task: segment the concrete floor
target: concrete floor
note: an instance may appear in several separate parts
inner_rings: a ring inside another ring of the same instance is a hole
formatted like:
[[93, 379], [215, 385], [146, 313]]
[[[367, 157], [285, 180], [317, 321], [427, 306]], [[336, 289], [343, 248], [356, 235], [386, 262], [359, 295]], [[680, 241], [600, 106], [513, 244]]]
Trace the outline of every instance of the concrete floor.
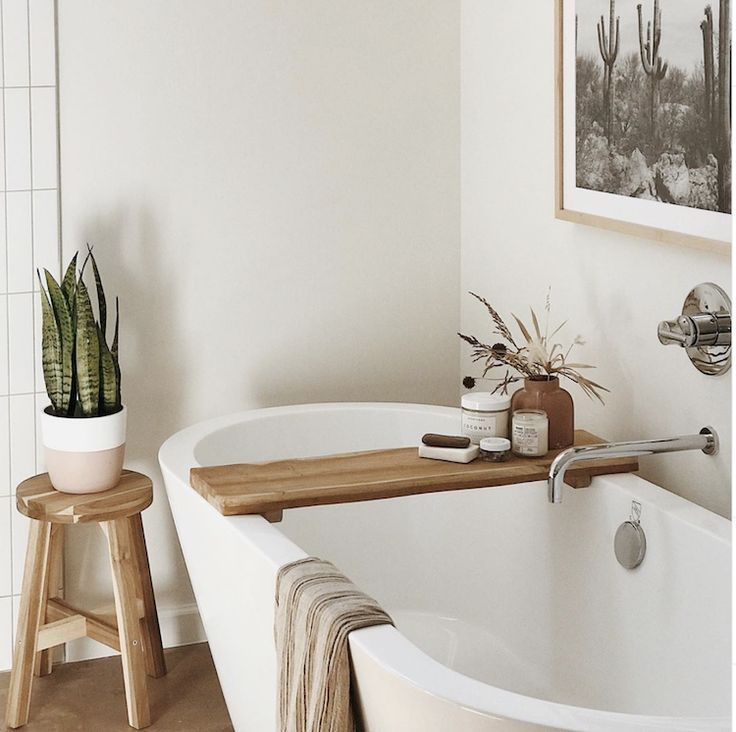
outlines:
[[[50, 676], [34, 679], [30, 721], [22, 730], [30, 732], [131, 732], [127, 722], [123, 682], [119, 656], [57, 665]], [[168, 673], [162, 679], [148, 679], [152, 724], [147, 729], [157, 732], [181, 731], [190, 732], [222, 732], [233, 730], [217, 678], [207, 644], [198, 644], [165, 651]], [[0, 719], [4, 719], [9, 675], [3, 672], [0, 676]], [[0, 728], [5, 729], [4, 722], [0, 722]]]

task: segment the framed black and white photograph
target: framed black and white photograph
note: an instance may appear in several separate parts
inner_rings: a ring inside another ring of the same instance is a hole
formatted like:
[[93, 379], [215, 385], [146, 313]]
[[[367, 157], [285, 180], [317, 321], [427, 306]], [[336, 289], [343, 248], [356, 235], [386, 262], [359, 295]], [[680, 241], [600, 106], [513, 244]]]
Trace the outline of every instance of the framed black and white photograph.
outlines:
[[599, 226], [651, 238], [726, 252], [730, 251], [731, 229], [731, 0], [702, 0], [558, 0], [557, 37], [557, 216], [562, 219]]

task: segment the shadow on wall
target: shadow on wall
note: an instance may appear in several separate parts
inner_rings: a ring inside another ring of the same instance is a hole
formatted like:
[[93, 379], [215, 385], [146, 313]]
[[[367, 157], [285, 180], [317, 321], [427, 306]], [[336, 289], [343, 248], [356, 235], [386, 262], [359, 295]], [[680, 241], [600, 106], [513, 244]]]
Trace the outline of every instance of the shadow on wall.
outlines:
[[[85, 240], [75, 243], [81, 250], [86, 241], [94, 248], [109, 300], [118, 295], [120, 302], [120, 349], [123, 403], [129, 408], [125, 467], [150, 475], [154, 482], [154, 504], [144, 514], [144, 523], [155, 526], [148, 539], [153, 574], [168, 580], [158, 583], [159, 603], [166, 607], [169, 589], [178, 604], [180, 591], [174, 586], [167, 586], [172, 579], [177, 584], [172, 568], [184, 566], [158, 466], [157, 451], [163, 440], [182, 426], [184, 404], [181, 398], [187, 379], [187, 361], [180, 349], [180, 324], [174, 313], [175, 299], [172, 295], [176, 284], [163, 263], [154, 218], [145, 211], [135, 212], [121, 208], [101, 218], [91, 219], [82, 228]], [[106, 561], [102, 535], [97, 532], [69, 532], [68, 560], [74, 567], [74, 584], [67, 588], [71, 601], [100, 603], [109, 600]], [[108, 301], [108, 312], [114, 306]]]
[[[295, 304], [287, 311], [278, 308], [283, 293], [266, 292], [262, 294], [264, 306], [257, 317], [267, 319], [274, 312], [280, 313], [268, 324], [279, 337], [263, 338], [250, 356], [249, 382], [243, 385], [251, 394], [251, 406], [261, 407], [316, 402], [352, 402], [361, 401], [430, 403], [454, 406], [459, 400], [460, 383], [455, 355], [457, 351], [456, 314], [448, 311], [441, 298], [433, 298], [427, 284], [437, 276], [432, 266], [418, 258], [412, 268], [421, 296], [407, 296], [406, 272], [388, 268], [379, 280], [373, 281], [362, 251], [355, 251], [354, 256], [333, 256], [328, 269], [329, 277], [309, 272], [302, 282], [292, 275], [289, 279], [289, 293]], [[348, 243], [345, 251], [353, 251]]]
[[[168, 436], [195, 421], [241, 409], [311, 402], [338, 401], [429, 401], [454, 404], [459, 387], [449, 375], [455, 373], [455, 364], [440, 358], [429, 341], [406, 331], [424, 322], [429, 329], [439, 321], [447, 332], [447, 354], [456, 350], [454, 327], [437, 303], [407, 303], [397, 282], [395, 301], [387, 301], [385, 289], [365, 287], [358, 295], [337, 279], [321, 288], [317, 298], [311, 273], [291, 281], [289, 293], [295, 305], [283, 308], [284, 293], [261, 281], [231, 295], [216, 284], [218, 267], [254, 267], [244, 249], [220, 262], [218, 249], [190, 251], [191, 240], [173, 252], [170, 239], [160, 234], [155, 216], [144, 208], [119, 208], [97, 218], [90, 218], [82, 228], [85, 239], [93, 245], [110, 295], [119, 294], [121, 303], [120, 345], [123, 399], [129, 410], [127, 462], [139, 460], [155, 462], [157, 449]], [[197, 319], [189, 322], [179, 309], [185, 304], [191, 309], [192, 298], [199, 298]], [[249, 340], [249, 332], [262, 333], [257, 344]], [[232, 298], [240, 300], [240, 308], [232, 308]], [[178, 259], [177, 269], [170, 266], [173, 256]]]
[[[457, 401], [455, 324], [440, 300], [427, 302], [406, 298], [401, 272], [389, 272], [379, 284], [360, 283], [366, 267], [347, 250], [331, 261], [331, 277], [324, 277], [324, 262], [316, 256], [298, 257], [269, 243], [241, 241], [235, 234], [229, 244], [206, 240], [207, 231], [191, 231], [181, 222], [130, 201], [84, 220], [76, 246], [93, 245], [110, 296], [119, 295], [121, 304], [120, 348], [123, 400], [129, 410], [126, 467], [146, 473], [154, 479], [155, 501], [143, 515], [158, 606], [176, 609], [192, 602], [186, 573], [157, 462], [158, 447], [173, 433], [195, 422], [243, 409], [310, 402], [353, 401], [409, 401], [451, 404]], [[68, 589], [70, 602], [98, 605], [109, 574], [101, 535], [71, 536], [68, 555], [73, 583]], [[422, 330], [434, 328], [447, 335], [441, 339], [423, 337]]]
[[329, 402], [425, 402], [431, 388], [419, 382], [413, 382], [383, 373], [368, 373], [358, 370], [351, 373], [308, 364], [306, 369], [299, 371], [298, 375], [285, 373], [281, 369], [283, 356], [278, 353], [271, 353], [267, 362], [263, 362], [253, 377], [254, 407], [265, 407], [298, 404]]
[[[339, 308], [320, 322], [307, 324], [295, 334], [298, 342], [288, 339], [272, 344], [268, 352], [259, 354], [255, 359], [247, 387], [252, 394], [253, 408], [297, 404], [331, 402], [391, 402], [430, 403], [454, 406], [459, 398], [460, 381], [452, 378], [445, 363], [418, 338], [410, 338], [392, 323], [385, 322], [379, 327], [361, 329], [355, 326], [355, 311], [339, 316]], [[455, 346], [454, 332], [449, 332], [445, 353], [453, 354]], [[324, 349], [325, 339], [335, 339], [341, 342], [331, 345], [328, 354]], [[294, 352], [303, 354], [295, 361]], [[406, 367], [413, 362], [417, 368]]]
[[130, 457], [156, 456], [153, 448], [180, 426], [183, 405], [180, 397], [187, 382], [186, 359], [181, 351], [176, 351], [182, 339], [177, 337], [181, 327], [174, 311], [176, 282], [164, 264], [153, 217], [145, 211], [134, 213], [121, 210], [100, 220], [93, 220], [83, 229], [88, 232], [87, 238], [94, 247], [109, 292], [119, 295], [121, 303], [121, 321], [120, 344], [123, 398], [129, 410], [127, 450]]

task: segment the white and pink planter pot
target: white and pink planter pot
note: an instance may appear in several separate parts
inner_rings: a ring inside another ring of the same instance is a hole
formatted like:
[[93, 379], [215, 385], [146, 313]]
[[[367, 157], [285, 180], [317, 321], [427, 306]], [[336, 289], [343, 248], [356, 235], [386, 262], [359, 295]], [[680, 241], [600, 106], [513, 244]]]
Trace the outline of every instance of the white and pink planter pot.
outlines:
[[60, 492], [81, 494], [104, 491], [115, 487], [121, 479], [125, 448], [127, 411], [124, 406], [120, 411], [114, 414], [97, 417], [78, 418], [58, 417], [50, 414], [44, 409], [41, 414], [42, 441], [45, 449], [46, 466], [52, 486]]

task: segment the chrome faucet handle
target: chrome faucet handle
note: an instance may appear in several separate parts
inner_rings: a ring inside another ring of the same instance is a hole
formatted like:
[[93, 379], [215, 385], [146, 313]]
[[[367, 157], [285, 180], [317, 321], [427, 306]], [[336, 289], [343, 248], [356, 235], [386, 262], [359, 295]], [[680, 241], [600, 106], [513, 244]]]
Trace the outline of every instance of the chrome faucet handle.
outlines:
[[726, 346], [731, 344], [731, 319], [729, 314], [698, 313], [690, 316], [682, 315], [674, 321], [662, 321], [658, 328], [658, 337], [661, 343], [665, 345], [677, 344], [685, 348], [707, 346]]
[[731, 304], [727, 294], [719, 287], [712, 283], [704, 283], [694, 288], [687, 296], [682, 309], [682, 314], [673, 320], [664, 320], [659, 323], [657, 333], [659, 341], [664, 345], [678, 345], [685, 349], [693, 365], [700, 371], [708, 375], [719, 375], [729, 370], [731, 361]]
[[675, 320], [666, 320], [659, 323], [657, 334], [660, 342], [664, 345], [679, 345], [682, 347], [689, 347], [694, 345], [696, 335], [690, 319], [684, 316], [681, 316]]

